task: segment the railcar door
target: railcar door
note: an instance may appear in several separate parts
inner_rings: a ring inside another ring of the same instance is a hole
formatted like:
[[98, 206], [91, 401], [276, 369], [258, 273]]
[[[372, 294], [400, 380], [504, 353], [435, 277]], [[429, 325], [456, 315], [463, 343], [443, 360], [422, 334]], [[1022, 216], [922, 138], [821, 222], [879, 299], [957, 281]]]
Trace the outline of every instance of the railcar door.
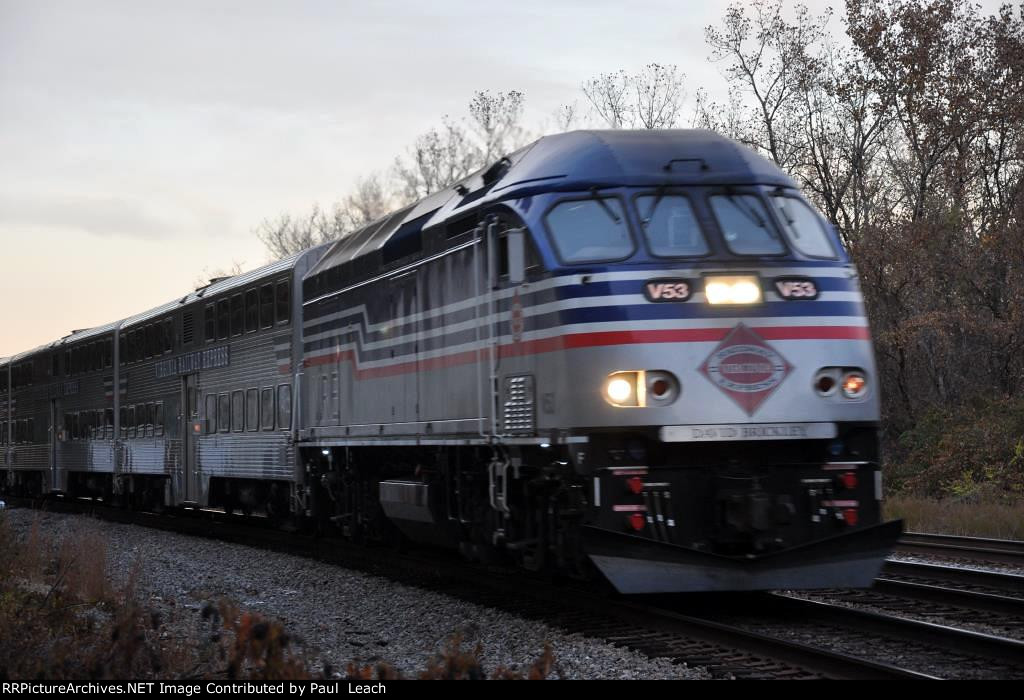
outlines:
[[199, 466], [198, 465], [198, 442], [201, 430], [201, 425], [198, 412], [197, 375], [191, 374], [182, 377], [181, 414], [180, 418], [181, 440], [181, 463], [183, 474], [183, 501], [195, 503], [201, 503]]

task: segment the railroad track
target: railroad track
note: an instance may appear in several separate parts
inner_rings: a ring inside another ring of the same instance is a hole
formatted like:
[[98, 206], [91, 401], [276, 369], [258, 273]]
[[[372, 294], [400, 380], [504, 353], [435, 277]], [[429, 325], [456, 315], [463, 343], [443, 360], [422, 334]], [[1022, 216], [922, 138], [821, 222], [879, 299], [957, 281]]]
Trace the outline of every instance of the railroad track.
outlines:
[[929, 555], [981, 561], [994, 562], [1024, 566], [1024, 541], [970, 537], [925, 533], [907, 532], [901, 537], [897, 546], [897, 550], [904, 553]]
[[756, 600], [758, 620], [773, 616], [782, 619], [786, 634], [800, 635], [803, 627], [815, 628], [820, 638], [829, 639], [832, 650], [890, 659], [911, 655], [926, 667], [949, 669], [952, 675], [963, 677], [1024, 678], [1024, 641], [966, 630], [953, 626], [895, 616], [834, 603], [811, 600], [785, 593], [767, 593]]
[[870, 591], [844, 592], [849, 595], [860, 594], [862, 604], [885, 606], [885, 599], [878, 601], [877, 596], [924, 602], [939, 607], [925, 613], [956, 619], [963, 617], [965, 622], [985, 624], [1006, 629], [1015, 637], [1024, 636], [1024, 576], [973, 569], [894, 561], [888, 561]]
[[[44, 506], [53, 511], [92, 513], [100, 518], [277, 550], [339, 564], [500, 609], [566, 630], [625, 646], [650, 656], [707, 668], [716, 677], [755, 678], [924, 679], [936, 677], [881, 658], [872, 659], [838, 648], [830, 648], [756, 628], [766, 613], [776, 611], [782, 603], [774, 602], [769, 610], [756, 610], [749, 619], [728, 619], [735, 597], [712, 617], [651, 602], [607, 597], [575, 585], [554, 586], [548, 578], [524, 576], [517, 570], [469, 565], [448, 552], [398, 552], [358, 546], [345, 541], [281, 531], [260, 520], [207, 511], [154, 513], [119, 510], [93, 502], [50, 500]], [[965, 639], [975, 646], [964, 662], [980, 662], [1005, 667], [1006, 656], [1018, 653], [1017, 647], [1004, 647], [998, 642], [967, 635], [942, 647], [944, 653]], [[821, 619], [823, 608], [792, 608], [786, 615], [806, 616], [811, 609]], [[863, 616], [856, 626], [859, 634], [878, 634], [867, 630]], [[835, 620], [844, 613], [831, 612], [834, 629], [845, 629]], [[807, 601], [792, 601], [785, 605], [804, 605]], [[911, 643], [903, 634], [902, 643]], [[855, 618], [848, 613], [842, 620]]]

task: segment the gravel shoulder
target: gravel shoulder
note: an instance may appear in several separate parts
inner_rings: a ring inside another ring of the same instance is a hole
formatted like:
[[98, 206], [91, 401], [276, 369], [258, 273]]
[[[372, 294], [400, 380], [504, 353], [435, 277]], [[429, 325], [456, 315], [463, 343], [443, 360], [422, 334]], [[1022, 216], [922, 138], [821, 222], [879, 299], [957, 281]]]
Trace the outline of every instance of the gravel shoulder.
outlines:
[[481, 662], [488, 674], [498, 667], [525, 672], [550, 643], [556, 662], [552, 676], [573, 679], [708, 679], [707, 671], [648, 657], [604, 642], [563, 632], [540, 623], [378, 577], [290, 555], [74, 515], [12, 509], [6, 512], [13, 531], [20, 537], [26, 537], [34, 521], [55, 540], [95, 533], [106, 543], [107, 573], [115, 587], [131, 582], [139, 600], [161, 614], [183, 638], [209, 633], [201, 618], [206, 604], [228, 599], [243, 608], [280, 621], [312, 660], [343, 670], [352, 662], [359, 664], [389, 663], [405, 675], [413, 677], [454, 638], [461, 639], [462, 649], [471, 651], [479, 644]]

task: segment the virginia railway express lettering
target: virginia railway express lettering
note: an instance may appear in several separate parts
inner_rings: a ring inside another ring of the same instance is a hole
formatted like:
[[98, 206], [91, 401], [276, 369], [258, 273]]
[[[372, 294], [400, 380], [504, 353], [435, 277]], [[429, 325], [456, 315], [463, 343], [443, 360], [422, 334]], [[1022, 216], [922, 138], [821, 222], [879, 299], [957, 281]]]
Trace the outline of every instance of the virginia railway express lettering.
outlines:
[[175, 375], [186, 374], [201, 370], [224, 367], [230, 364], [229, 346], [225, 345], [194, 352], [187, 353], [165, 360], [157, 362], [155, 366], [155, 372], [157, 379]]

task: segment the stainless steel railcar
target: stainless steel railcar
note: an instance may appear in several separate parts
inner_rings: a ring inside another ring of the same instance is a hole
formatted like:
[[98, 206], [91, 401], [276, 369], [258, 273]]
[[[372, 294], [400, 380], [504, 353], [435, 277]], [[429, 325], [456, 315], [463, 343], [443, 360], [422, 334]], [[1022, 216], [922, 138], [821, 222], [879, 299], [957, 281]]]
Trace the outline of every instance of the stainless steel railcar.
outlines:
[[296, 472], [292, 415], [293, 365], [298, 329], [292, 321], [300, 313], [299, 284], [320, 250], [314, 248], [243, 275], [223, 279], [144, 313], [96, 328], [77, 331], [53, 343], [5, 360], [0, 386], [3, 459], [0, 486], [5, 492], [28, 495], [54, 492], [123, 502], [148, 508], [185, 505], [285, 515], [294, 499]]

